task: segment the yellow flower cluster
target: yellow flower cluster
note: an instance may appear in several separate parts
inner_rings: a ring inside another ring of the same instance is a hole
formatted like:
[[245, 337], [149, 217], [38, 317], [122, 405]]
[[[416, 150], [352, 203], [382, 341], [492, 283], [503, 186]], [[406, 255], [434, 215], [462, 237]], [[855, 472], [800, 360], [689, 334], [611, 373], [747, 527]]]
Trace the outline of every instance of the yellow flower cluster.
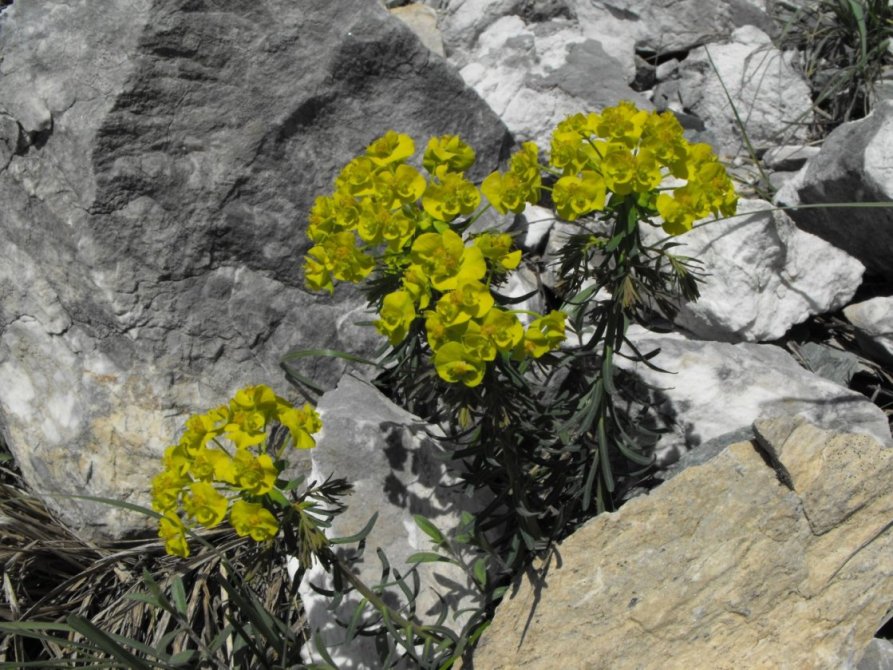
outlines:
[[323, 427], [313, 406], [295, 407], [262, 384], [239, 390], [227, 404], [189, 418], [179, 443], [167, 448], [163, 457], [164, 470], [152, 479], [152, 508], [163, 515], [159, 523], [159, 535], [164, 541], [168, 554], [188, 557], [187, 529], [197, 525], [210, 529], [223, 521], [229, 510], [229, 521], [238, 534], [261, 542], [274, 537], [279, 529], [275, 516], [263, 505], [264, 496], [274, 490], [281, 467], [278, 454], [267, 454], [267, 439], [271, 428], [278, 423], [287, 429], [294, 447], [302, 449], [315, 447], [314, 435]]
[[[512, 249], [512, 238], [506, 233], [482, 233], [467, 243], [458, 231], [464, 227], [455, 220], [475, 214], [481, 203], [481, 191], [463, 175], [475, 160], [474, 151], [456, 136], [431, 137], [421, 161], [428, 178], [404, 162], [415, 153], [411, 137], [391, 131], [368, 146], [365, 154], [350, 161], [335, 180], [334, 193], [317, 198], [310, 215], [308, 236], [314, 244], [304, 261], [305, 280], [309, 289], [333, 291], [334, 281], [362, 282], [376, 267], [399, 280], [399, 287], [382, 297], [376, 327], [395, 347], [405, 340], [416, 320], [423, 320], [436, 371], [443, 380], [472, 387], [481, 383], [487, 364], [503, 351], [517, 357], [541, 356], [564, 340], [564, 314], [557, 312], [536, 319], [525, 330], [516, 314], [496, 306], [490, 285], [518, 267], [522, 252]], [[529, 142], [511, 158], [508, 175], [492, 174], [481, 187], [498, 212], [520, 211], [526, 202], [538, 202], [541, 182], [536, 146]]]
[[[579, 114], [567, 118], [556, 127], [551, 142], [550, 166], [561, 173], [554, 186], [552, 196], [558, 215], [569, 221], [606, 208], [609, 193], [622, 197], [632, 194], [663, 218], [665, 231], [674, 235], [689, 231], [694, 221], [709, 214], [729, 216], [735, 212], [737, 198], [731, 180], [708, 144], [691, 144], [684, 138], [682, 127], [671, 112], [658, 113], [641, 110], [628, 100], [605, 109], [601, 113]], [[672, 195], [658, 192], [664, 179], [669, 176], [686, 180], [686, 184], [673, 190]]]

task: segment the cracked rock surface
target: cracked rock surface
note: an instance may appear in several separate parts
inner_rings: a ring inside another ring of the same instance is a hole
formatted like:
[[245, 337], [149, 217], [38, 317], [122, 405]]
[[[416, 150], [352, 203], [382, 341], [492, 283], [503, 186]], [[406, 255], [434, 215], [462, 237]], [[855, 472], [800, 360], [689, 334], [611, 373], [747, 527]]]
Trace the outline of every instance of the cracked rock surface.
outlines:
[[[18, 0], [0, 16], [0, 232], [0, 426], [27, 481], [41, 494], [94, 494], [145, 503], [149, 479], [165, 446], [175, 440], [186, 415], [222, 403], [237, 387], [266, 382], [285, 392], [278, 358], [292, 349], [324, 346], [363, 354], [378, 343], [374, 332], [353, 325], [362, 300], [347, 290], [332, 300], [302, 290], [301, 259], [308, 246], [303, 222], [315, 196], [328, 190], [336, 173], [356, 152], [390, 128], [398, 128], [423, 145], [431, 135], [457, 131], [479, 151], [478, 179], [495, 167], [507, 137], [503, 124], [442, 60], [421, 46], [409, 29], [368, 0], [204, 4], [190, 0], [113, 0], [101, 3]], [[118, 536], [146, 522], [108, 506], [52, 496], [47, 502], [84, 535]], [[323, 365], [305, 371], [323, 383], [333, 384], [341, 368]]]
[[[885, 558], [893, 548], [889, 519], [893, 511], [893, 453], [869, 437], [822, 430], [800, 419], [782, 418], [755, 425], [772, 454], [766, 454], [752, 442], [735, 443], [706, 463], [689, 468], [648, 495], [632, 500], [619, 511], [594, 518], [560, 545], [537, 579], [522, 575], [501, 604], [475, 655], [475, 666], [496, 670], [514, 669], [663, 667], [670, 658], [674, 667], [733, 668], [747, 667], [786, 668], [853, 667], [884, 618], [893, 595], [893, 566]], [[787, 470], [791, 487], [784, 485], [770, 462]]]

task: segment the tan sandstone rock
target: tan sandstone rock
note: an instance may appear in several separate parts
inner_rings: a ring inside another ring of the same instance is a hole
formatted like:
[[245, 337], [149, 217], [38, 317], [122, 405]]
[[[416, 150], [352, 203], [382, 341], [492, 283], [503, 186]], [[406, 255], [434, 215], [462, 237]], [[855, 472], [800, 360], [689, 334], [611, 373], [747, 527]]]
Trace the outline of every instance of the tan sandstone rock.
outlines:
[[617, 513], [598, 516], [565, 541], [544, 565], [544, 577], [521, 579], [499, 609], [475, 656], [476, 670], [611, 668], [854, 668], [867, 644], [886, 618], [893, 592], [893, 450], [884, 449], [870, 437], [824, 431], [797, 418], [756, 422], [757, 443], [735, 443], [706, 464], [689, 468], [648, 495], [632, 500]]

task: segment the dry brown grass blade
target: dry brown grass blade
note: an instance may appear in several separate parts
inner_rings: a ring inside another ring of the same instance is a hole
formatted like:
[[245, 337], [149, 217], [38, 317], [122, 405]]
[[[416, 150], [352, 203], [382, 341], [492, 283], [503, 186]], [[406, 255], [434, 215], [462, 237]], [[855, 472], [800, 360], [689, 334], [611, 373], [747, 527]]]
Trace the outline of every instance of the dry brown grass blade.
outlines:
[[[285, 617], [295, 631], [303, 628], [304, 620], [283, 561], [273, 558], [282, 552], [263, 550], [246, 538], [237, 538], [231, 529], [218, 529], [204, 535], [214, 547], [200, 545], [187, 561], [165, 555], [161, 544], [153, 538], [101, 546], [81, 540], [51, 515], [39, 499], [29, 493], [17, 472], [6, 464], [0, 468], [0, 621], [34, 620], [60, 622], [71, 613], [80, 615], [107, 633], [132, 638], [157, 649], [165, 645], [170, 654], [208, 644], [227, 626], [226, 594], [216, 579], [227, 560], [240, 575], [253, 575], [250, 586], [270, 611]], [[142, 576], [145, 570], [166, 594], [174, 579], [181, 579], [187, 595], [187, 608], [178, 616], [131, 596], [148, 591]], [[19, 661], [69, 657], [63, 639], [28, 646], [28, 659], [18, 656], [23, 646], [8, 637], [0, 643], [0, 661]], [[217, 667], [234, 653], [231, 640], [228, 651], [221, 652]]]

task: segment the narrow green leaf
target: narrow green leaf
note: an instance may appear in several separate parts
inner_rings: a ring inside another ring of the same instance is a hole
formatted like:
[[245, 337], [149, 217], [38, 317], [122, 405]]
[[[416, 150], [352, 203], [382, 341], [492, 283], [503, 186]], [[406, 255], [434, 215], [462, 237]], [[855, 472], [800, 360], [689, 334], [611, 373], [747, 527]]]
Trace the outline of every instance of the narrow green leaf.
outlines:
[[65, 619], [70, 627], [81, 634], [103, 650], [125, 664], [129, 668], [137, 670], [152, 670], [152, 666], [145, 663], [127, 650], [103, 631], [82, 617], [75, 615], [70, 615]]
[[487, 561], [485, 557], [480, 557], [474, 562], [473, 569], [474, 578], [481, 589], [486, 588], [487, 582]]
[[409, 556], [406, 560], [407, 563], [418, 563], [441, 562], [450, 562], [449, 559], [433, 552], [416, 552]]
[[416, 514], [413, 517], [418, 527], [438, 545], [442, 545], [446, 543], [446, 539], [439, 529], [431, 522], [423, 516]]
[[171, 595], [175, 608], [181, 615], [185, 617], [188, 607], [185, 591], [182, 579], [179, 575], [175, 575], [171, 583]]
[[171, 656], [169, 660], [172, 665], [179, 666], [192, 662], [196, 655], [196, 650], [184, 650]]
[[366, 538], [371, 531], [377, 519], [378, 512], [375, 512], [364, 528], [354, 535], [336, 538], [332, 538], [328, 541], [332, 544], [347, 544], [356, 543]]

